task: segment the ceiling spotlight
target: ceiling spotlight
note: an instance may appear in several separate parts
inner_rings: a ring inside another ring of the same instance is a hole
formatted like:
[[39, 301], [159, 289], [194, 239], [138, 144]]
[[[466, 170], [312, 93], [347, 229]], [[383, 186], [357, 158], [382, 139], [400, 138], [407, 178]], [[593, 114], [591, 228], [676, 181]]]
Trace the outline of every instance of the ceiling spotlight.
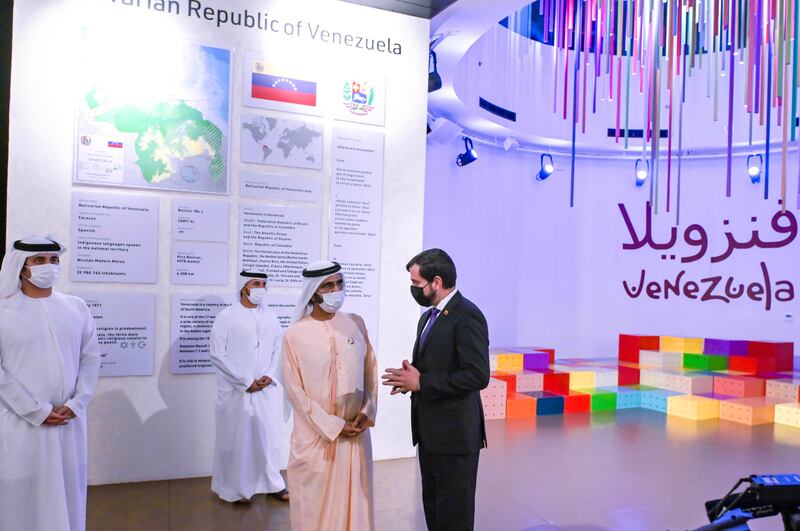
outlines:
[[456, 162], [459, 167], [467, 165], [477, 160], [478, 156], [477, 152], [474, 150], [472, 141], [469, 137], [464, 137], [465, 148], [465, 152], [457, 156]]
[[637, 159], [635, 165], [636, 186], [641, 187], [647, 179], [649, 174], [649, 161], [642, 159]]
[[762, 164], [763, 160], [761, 154], [752, 154], [747, 157], [747, 172], [753, 184], [759, 183], [761, 179], [761, 174]]
[[[437, 65], [437, 61], [436, 54], [431, 48], [429, 51], [429, 69], [428, 88], [428, 92], [434, 92], [442, 87], [442, 81], [441, 77], [438, 72]], [[430, 70], [431, 66], [432, 62], [432, 71]]]
[[506, 138], [503, 143], [504, 150], [507, 151], [519, 148], [520, 145], [518, 140], [512, 137], [506, 137]]
[[552, 156], [548, 154], [542, 154], [540, 158], [540, 169], [535, 178], [539, 181], [544, 181], [553, 173], [555, 168], [553, 163]]

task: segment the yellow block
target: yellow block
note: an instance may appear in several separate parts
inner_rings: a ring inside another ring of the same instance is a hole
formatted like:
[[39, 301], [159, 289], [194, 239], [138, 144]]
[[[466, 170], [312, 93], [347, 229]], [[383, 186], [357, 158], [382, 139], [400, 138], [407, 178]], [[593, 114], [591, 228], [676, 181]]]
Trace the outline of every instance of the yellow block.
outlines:
[[691, 420], [706, 420], [719, 418], [720, 400], [692, 395], [677, 395], [668, 397], [668, 415], [676, 416]]
[[677, 352], [684, 353], [684, 338], [668, 336], [661, 336], [659, 344], [659, 350], [663, 352]]
[[684, 353], [701, 354], [703, 353], [704, 345], [704, 338], [684, 338]]
[[701, 338], [685, 338], [669, 336], [661, 336], [660, 341], [660, 351], [665, 352], [686, 353], [699, 354], [703, 353], [704, 340]]
[[800, 403], [794, 402], [775, 405], [774, 416], [774, 422], [777, 424], [796, 427], [800, 427]]
[[569, 385], [570, 389], [590, 389], [595, 388], [595, 372], [591, 371], [570, 371]]
[[523, 354], [512, 353], [496, 354], [497, 362], [497, 371], [512, 370], [523, 370], [524, 356]]
[[754, 397], [750, 398], [745, 398], [726, 400], [720, 402], [719, 411], [719, 418], [722, 419], [749, 425], [755, 425], [772, 423], [774, 419], [774, 411], [777, 400], [764, 397]]

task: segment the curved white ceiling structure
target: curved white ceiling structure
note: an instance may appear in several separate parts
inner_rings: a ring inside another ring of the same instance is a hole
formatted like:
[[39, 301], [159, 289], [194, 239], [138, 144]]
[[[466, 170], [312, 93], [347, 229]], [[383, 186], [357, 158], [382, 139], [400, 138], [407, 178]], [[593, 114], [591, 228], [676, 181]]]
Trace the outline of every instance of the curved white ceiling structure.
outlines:
[[[563, 151], [572, 146], [573, 80], [573, 64], [571, 51], [566, 99], [564, 95], [564, 65], [563, 52], [556, 53], [554, 47], [533, 41], [501, 26], [498, 22], [531, 3], [524, 0], [459, 0], [432, 19], [431, 32], [443, 84], [442, 88], [429, 94], [429, 112], [436, 117], [444, 117], [461, 126], [467, 134], [500, 146], [507, 136], [515, 138], [525, 147]], [[617, 101], [617, 70], [613, 74], [613, 83], [609, 88], [606, 76], [595, 89], [595, 76], [590, 72], [584, 86], [583, 72], [579, 76], [578, 121], [574, 144], [580, 154], [615, 155], [642, 153], [642, 140], [631, 139], [627, 150], [623, 141], [609, 136], [609, 130], [618, 127], [625, 128], [626, 110], [629, 129], [643, 129], [646, 116], [645, 98], [639, 91], [639, 78], [631, 75], [629, 106], [625, 105], [626, 82], [624, 58], [619, 64], [622, 68], [621, 101]], [[684, 154], [715, 154], [727, 149], [728, 82], [726, 77], [718, 77], [716, 94], [714, 78], [708, 75], [710, 60], [706, 60], [703, 69], [694, 69], [686, 81], [686, 96], [683, 108], [682, 148]], [[737, 62], [735, 73], [733, 145], [736, 151], [749, 151], [765, 144], [766, 132], [757, 115], [753, 121], [744, 109], [744, 79], [746, 66]], [[672, 154], [677, 152], [680, 115], [680, 91], [677, 87], [672, 94]], [[490, 113], [479, 106], [480, 97], [517, 114], [515, 122]], [[669, 94], [665, 85], [661, 95], [661, 129], [669, 127]], [[772, 148], [777, 149], [780, 139], [773, 112]], [[665, 138], [659, 143], [662, 155], [666, 154], [669, 142]]]

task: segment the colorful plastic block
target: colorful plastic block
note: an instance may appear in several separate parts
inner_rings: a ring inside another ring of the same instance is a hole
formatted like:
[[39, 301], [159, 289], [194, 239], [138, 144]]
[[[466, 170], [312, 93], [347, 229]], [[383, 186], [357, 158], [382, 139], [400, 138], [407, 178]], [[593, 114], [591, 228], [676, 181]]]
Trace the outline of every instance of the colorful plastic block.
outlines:
[[776, 404], [774, 411], [774, 423], [794, 427], [800, 427], [800, 403], [794, 402], [792, 403]]
[[[756, 374], [760, 372], [768, 372], [765, 370], [760, 370], [758, 365], [764, 365], [760, 363], [758, 358], [753, 358], [746, 356], [728, 356], [728, 370], [740, 372], [747, 374]], [[771, 370], [775, 370], [775, 362], [773, 359]]]
[[728, 368], [729, 361], [727, 356], [717, 355], [711, 355], [688, 353], [684, 353], [683, 358], [683, 367], [688, 369], [707, 370], [715, 371], [716, 370], [727, 370]]
[[516, 378], [516, 392], [528, 392], [543, 391], [543, 374], [539, 372], [526, 371], [513, 372]]
[[595, 369], [595, 388], [604, 387], [606, 388], [618, 385], [618, 370], [615, 368], [609, 368], [599, 367]]
[[789, 342], [750, 341], [748, 344], [748, 356], [753, 357], [775, 359], [775, 367], [774, 371], [779, 372], [793, 370], [794, 358], [794, 354], [793, 343]]
[[622, 386], [629, 385], [638, 385], [640, 382], [640, 369], [638, 365], [630, 363], [620, 362], [618, 370], [618, 385]]
[[624, 409], [641, 408], [641, 392], [638, 388], [638, 385], [632, 388], [621, 386], [616, 387], [610, 387], [608, 390], [616, 393], [616, 403], [617, 409]]
[[500, 419], [505, 418], [506, 410], [507, 388], [507, 382], [503, 380], [499, 380], [495, 378], [490, 378], [488, 386], [480, 392], [481, 399], [484, 411], [484, 415], [487, 420]]
[[502, 353], [496, 355], [497, 361], [497, 371], [512, 371], [523, 370], [524, 356], [523, 354], [515, 353]]
[[766, 380], [765, 396], [772, 398], [782, 399], [787, 402], [796, 402], [800, 401], [800, 379], [787, 380], [776, 379], [774, 380]]
[[668, 397], [668, 414], [692, 420], [706, 420], [719, 418], [720, 401], [712, 398], [692, 395], [678, 395]]
[[749, 425], [756, 425], [772, 423], [774, 420], [774, 410], [776, 403], [779, 403], [779, 399], [764, 397], [750, 397], [733, 399], [720, 402], [719, 418], [722, 419]]
[[548, 369], [550, 364], [549, 354], [545, 352], [532, 352], [523, 354], [523, 369], [526, 370]]
[[662, 336], [660, 339], [660, 346], [659, 350], [666, 352], [699, 353], [703, 352], [703, 338], [687, 338], [668, 336]]
[[643, 351], [640, 351], [640, 365], [645, 365], [662, 368], [681, 367], [683, 362], [683, 353], [677, 352], [644, 351]]
[[574, 391], [570, 391], [570, 393], [564, 396], [564, 414], [575, 413], [583, 413], [591, 411], [591, 396], [585, 393]]
[[613, 411], [617, 409], [617, 395], [613, 391], [606, 389], [583, 389], [578, 390], [591, 396], [591, 412], [602, 411]]
[[667, 370], [663, 372], [662, 381], [662, 388], [684, 394], [700, 394], [713, 392], [713, 375], [701, 373], [694, 371]]
[[595, 387], [595, 372], [588, 370], [583, 369], [579, 370], [573, 370], [569, 372], [570, 378], [569, 383], [569, 387], [571, 390], [578, 389], [590, 389]]
[[508, 396], [506, 403], [506, 418], [518, 418], [535, 417], [537, 413], [537, 400], [522, 393], [516, 393], [516, 394]]
[[559, 415], [564, 413], [564, 405], [565, 403], [564, 396], [548, 392], [537, 392], [533, 393], [526, 393], [526, 395], [535, 399], [536, 401], [536, 416], [551, 415]]
[[748, 341], [727, 340], [706, 338], [704, 341], [704, 353], [709, 354], [724, 355], [728, 356], [733, 355], [746, 355], [748, 348]]
[[532, 371], [535, 372], [541, 372], [543, 375], [543, 390], [550, 393], [565, 395], [569, 393], [569, 384], [570, 378], [569, 374], [570, 373], [550, 370], [545, 371]]
[[761, 378], [743, 376], [727, 375], [719, 375], [715, 374], [714, 379], [713, 392], [719, 394], [743, 398], [748, 397], [763, 397], [765, 394], [765, 380]]
[[644, 409], [648, 409], [664, 413], [667, 413], [668, 405], [668, 398], [671, 396], [677, 396], [681, 393], [659, 389], [641, 391], [641, 407]]
[[490, 373], [491, 378], [493, 378], [507, 382], [507, 394], [511, 395], [517, 392], [516, 374], [498, 371]]
[[544, 347], [533, 346], [531, 347], [517, 347], [515, 350], [519, 352], [542, 352], [547, 353], [550, 365], [555, 363], [555, 349]]
[[665, 385], [665, 374], [662, 370], [648, 369], [643, 369], [640, 373], [640, 384], [660, 389], [663, 389]]
[[640, 350], [659, 350], [659, 336], [643, 336], [619, 334], [619, 360], [628, 362], [639, 363], [639, 354]]

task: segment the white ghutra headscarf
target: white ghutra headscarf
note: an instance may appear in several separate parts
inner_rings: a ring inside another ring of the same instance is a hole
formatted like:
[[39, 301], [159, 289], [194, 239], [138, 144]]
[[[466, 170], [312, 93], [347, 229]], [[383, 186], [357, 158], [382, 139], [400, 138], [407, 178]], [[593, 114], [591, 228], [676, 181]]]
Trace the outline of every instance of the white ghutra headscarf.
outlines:
[[325, 260], [321, 260], [310, 263], [302, 272], [303, 278], [301, 293], [298, 299], [290, 324], [294, 324], [310, 313], [313, 308], [313, 304], [309, 303], [311, 298], [326, 278], [341, 271], [341, 266], [339, 263]]

